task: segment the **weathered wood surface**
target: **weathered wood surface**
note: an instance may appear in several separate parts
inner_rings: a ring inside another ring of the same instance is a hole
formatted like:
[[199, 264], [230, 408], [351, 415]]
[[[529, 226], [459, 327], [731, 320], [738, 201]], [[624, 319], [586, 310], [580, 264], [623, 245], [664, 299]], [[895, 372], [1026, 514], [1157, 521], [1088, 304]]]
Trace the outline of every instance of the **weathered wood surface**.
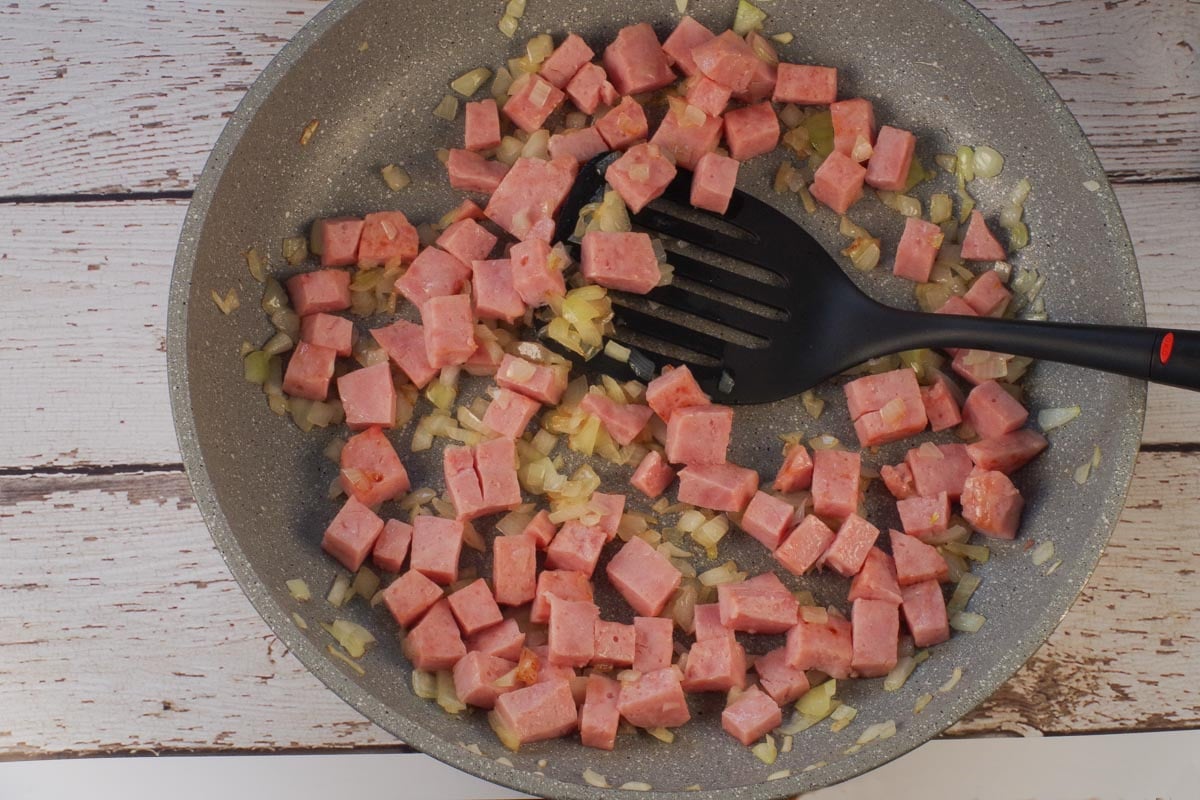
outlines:
[[[0, 132], [0, 196], [90, 193], [179, 191], [192, 188], [212, 144], [247, 87], [281, 46], [322, 4], [313, 0], [172, 0], [142, 4], [13, 3], [0, 11], [0, 105], [11, 119]], [[1169, 2], [1063, 2], [1059, 0], [985, 1], [976, 5], [1020, 45], [1066, 100], [1115, 179], [1150, 180], [1200, 176], [1200, 7], [1192, 0]]]

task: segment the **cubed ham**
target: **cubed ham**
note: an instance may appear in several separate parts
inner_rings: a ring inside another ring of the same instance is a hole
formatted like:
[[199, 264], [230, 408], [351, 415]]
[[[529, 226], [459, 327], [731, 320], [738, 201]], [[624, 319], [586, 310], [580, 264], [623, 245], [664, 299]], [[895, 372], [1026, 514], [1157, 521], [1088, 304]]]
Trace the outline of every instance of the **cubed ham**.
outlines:
[[695, 605], [694, 616], [694, 634], [696, 641], [703, 641], [713, 638], [729, 636], [733, 633], [722, 625], [720, 619], [720, 608], [718, 603]]
[[864, 561], [862, 568], [852, 579], [848, 596], [848, 600], [852, 602], [861, 598], [879, 600], [898, 605], [902, 601], [894, 559], [877, 547], [872, 547]]
[[464, 635], [470, 636], [503, 621], [499, 607], [487, 583], [482, 577], [448, 596], [450, 608]]
[[814, 566], [836, 538], [836, 534], [815, 515], [808, 515], [802, 521], [787, 537], [774, 553], [774, 558], [778, 561], [790, 572], [796, 575], [803, 575]]
[[339, 460], [341, 486], [346, 493], [369, 507], [377, 507], [382, 503], [400, 496], [409, 490], [410, 486], [408, 475], [395, 449], [379, 427], [373, 427], [349, 437], [342, 449]]
[[852, 654], [851, 667], [854, 673], [862, 677], [881, 677], [888, 674], [898, 662], [899, 610], [897, 605], [889, 602], [869, 599], [858, 599], [852, 603]]
[[411, 569], [394, 580], [383, 592], [382, 601], [397, 623], [404, 628], [410, 627], [430, 608], [444, 596], [442, 588], [420, 572]]
[[349, 357], [352, 351], [354, 327], [352, 320], [325, 313], [315, 313], [301, 318], [300, 341], [333, 349], [339, 357]]
[[577, 724], [577, 713], [570, 682], [563, 680], [551, 680], [502, 694], [496, 699], [494, 713], [501, 726], [508, 731], [520, 745], [560, 737], [574, 730]]
[[850, 207], [862, 197], [866, 169], [842, 153], [834, 151], [824, 161], [814, 174], [814, 180], [809, 190], [813, 196], [838, 214], [845, 214]]
[[780, 63], [777, 68], [777, 76], [773, 94], [773, 101], [777, 103], [792, 103], [798, 105], [830, 105], [836, 101], [837, 93], [837, 68], [830, 67]]
[[423, 388], [437, 373], [437, 369], [430, 365], [425, 348], [424, 330], [422, 326], [405, 320], [398, 320], [391, 325], [370, 330], [372, 337], [387, 353], [390, 359], [409, 379], [418, 389]]
[[494, 594], [497, 602], [504, 605], [517, 606], [530, 602], [535, 598], [537, 577], [536, 544], [533, 538], [522, 534], [510, 536], [499, 536], [493, 539], [492, 548]]
[[550, 601], [550, 616], [548, 627], [549, 660], [552, 664], [579, 667], [586, 666], [593, 659], [595, 646], [594, 635], [595, 625], [599, 618], [599, 609], [592, 601], [575, 601], [552, 597]]
[[474, 151], [462, 149], [451, 149], [446, 164], [448, 178], [452, 188], [489, 194], [495, 192], [510, 170], [509, 166], [501, 162], [487, 159]]
[[868, 166], [865, 182], [876, 189], [899, 192], [905, 190], [917, 139], [911, 132], [885, 125], [880, 128]]
[[856, 98], [836, 102], [829, 104], [834, 134], [834, 150], [857, 161], [864, 161], [871, 153], [857, 158], [856, 148], [862, 149], [861, 142], [865, 141], [867, 145], [873, 146], [876, 140], [873, 108], [871, 102], [862, 98]]
[[739, 513], [745, 508], [758, 487], [759, 477], [757, 472], [728, 462], [723, 464], [697, 464], [689, 465], [679, 472], [679, 487], [677, 495], [679, 502], [687, 503], [708, 509]]
[[663, 43], [662, 48], [671, 64], [675, 66], [684, 74], [690, 77], [698, 74], [699, 70], [692, 56], [693, 49], [714, 39], [715, 35], [705, 26], [689, 16], [684, 16]]
[[676, 175], [677, 170], [674, 164], [656, 144], [642, 143], [631, 147], [607, 168], [605, 175], [607, 181], [620, 195], [631, 213], [636, 214], [653, 200], [661, 196]]
[[619, 700], [620, 715], [633, 726], [645, 728], [666, 727], [670, 728], [679, 727], [691, 719], [678, 673], [673, 667], [642, 674], [635, 679], [622, 685]]
[[620, 102], [601, 118], [595, 122], [595, 126], [609, 147], [615, 150], [624, 150], [633, 144], [646, 138], [649, 131], [647, 118], [641, 105], [631, 97], [625, 95]]
[[383, 530], [372, 548], [371, 557], [376, 566], [387, 572], [400, 573], [407, 555], [411, 541], [412, 525], [398, 520], [392, 519], [386, 521]]
[[514, 287], [512, 265], [509, 259], [476, 261], [472, 263], [472, 297], [476, 319], [500, 320], [511, 324], [524, 315], [525, 305]]
[[529, 423], [540, 407], [540, 403], [507, 389], [499, 388], [484, 415], [482, 422], [489, 429], [509, 439], [518, 439], [523, 435]]
[[595, 53], [578, 34], [570, 33], [558, 47], [541, 64], [539, 74], [554, 86], [560, 89], [564, 88], [581, 67], [591, 61]]
[[577, 571], [590, 578], [594, 570], [602, 548], [607, 540], [606, 534], [597, 527], [586, 525], [576, 520], [568, 520], [560, 529], [547, 549], [546, 567], [552, 569]]
[[333, 375], [337, 354], [335, 350], [301, 341], [296, 345], [289, 358], [283, 379], [282, 388], [285, 393], [294, 397], [315, 401], [323, 401], [327, 398], [330, 381]]
[[746, 42], [756, 55], [757, 60], [748, 85], [744, 91], [735, 94], [736, 99], [747, 104], [758, 103], [772, 98], [777, 77], [778, 54], [771, 41], [757, 31], [751, 31], [744, 36]]
[[1048, 445], [1046, 438], [1038, 432], [1027, 428], [1022, 428], [996, 437], [984, 439], [966, 446], [967, 453], [976, 467], [986, 471], [998, 471], [1009, 475], [1026, 464], [1043, 451]]
[[578, 166], [573, 160], [564, 158], [545, 161], [535, 158], [518, 158], [493, 193], [485, 209], [488, 218], [520, 240], [534, 238], [549, 242], [553, 235], [555, 225], [554, 218], [572, 185]]
[[966, 233], [962, 241], [961, 254], [962, 258], [967, 260], [990, 261], [1001, 261], [1005, 259], [1007, 254], [1004, 248], [990, 231], [982, 215], [978, 210], [974, 210], [971, 214]]
[[962, 410], [963, 421], [970, 426], [984, 438], [995, 438], [1016, 430], [1024, 424], [1028, 417], [1028, 411], [995, 381], [988, 381], [975, 387], [968, 395]]
[[822, 558], [822, 564], [831, 568], [845, 577], [850, 577], [859, 571], [878, 537], [879, 530], [857, 514], [849, 514], [838, 530], [836, 538], [826, 551]]
[[897, 501], [897, 508], [905, 533], [924, 541], [945, 530], [949, 527], [950, 511], [950, 503], [946, 492], [941, 492], [932, 498], [919, 496]]
[[550, 661], [550, 651], [548, 645], [534, 646], [530, 650], [536, 657], [537, 675], [534, 683], [543, 683], [559, 681], [568, 681], [572, 686], [572, 695], [574, 696], [575, 681], [577, 674], [574, 667], [564, 664], [555, 664]]
[[952, 444], [936, 445], [937, 453], [927, 446], [910, 449], [907, 453], [905, 462], [911, 473], [916, 494], [927, 497], [935, 497], [941, 492], [946, 492], [952, 501], [958, 500], [962, 492], [964, 483], [973, 466], [965, 444]]
[[620, 721], [619, 702], [621, 686], [617, 681], [599, 674], [590, 674], [587, 679], [585, 699], [580, 710], [579, 723], [581, 742], [584, 746], [607, 750], [613, 750]]
[[587, 114], [594, 114], [602, 104], [609, 105], [619, 95], [608, 79], [607, 74], [601, 65], [588, 63], [582, 66], [570, 80], [565, 87], [566, 94], [579, 110]]
[[471, 298], [466, 295], [448, 295], [429, 298], [421, 308], [426, 354], [431, 366], [437, 368], [463, 364], [475, 351], [477, 344], [474, 333], [474, 318], [471, 306]]
[[621, 28], [614, 41], [604, 50], [602, 62], [611, 82], [620, 94], [629, 95], [657, 90], [670, 84], [676, 79], [652, 26], [645, 22]]
[[459, 560], [463, 541], [464, 526], [460, 521], [425, 515], [414, 518], [411, 551], [411, 568], [425, 575], [438, 584], [447, 585], [457, 580]]
[[565, 293], [565, 281], [561, 270], [552, 265], [550, 257], [551, 251], [547, 243], [538, 239], [531, 239], [513, 245], [509, 252], [513, 273], [513, 284], [523, 303], [531, 307], [545, 305], [550, 297], [562, 297]]
[[567, 375], [565, 370], [552, 366], [536, 364], [506, 353], [496, 374], [496, 381], [498, 385], [523, 394], [545, 405], [556, 405], [561, 399], [567, 384]]
[[[320, 243], [313, 249], [320, 252], [322, 268], [350, 266], [357, 263], [357, 253], [364, 223], [360, 218], [330, 218], [317, 220], [314, 224], [312, 237], [315, 243]], [[295, 308], [295, 296], [292, 304]]]
[[781, 646], [757, 657], [754, 663], [754, 669], [758, 674], [760, 687], [779, 705], [792, 703], [809, 690], [810, 684], [804, 671], [790, 665], [787, 660], [786, 647]]
[[516, 471], [516, 452], [513, 440], [501, 438], [482, 442], [475, 447], [475, 468], [479, 477], [483, 502], [485, 507], [484, 513], [496, 513], [502, 510], [510, 510], [521, 503], [520, 488]]
[[596, 525], [606, 536], [606, 542], [611, 542], [615, 537], [624, 511], [626, 499], [625, 495], [593, 492], [588, 504], [589, 508], [600, 513], [600, 518]]
[[911, 369], [902, 368], [877, 375], [869, 375], [850, 382], [844, 387], [850, 412], [858, 438], [863, 446], [875, 446], [911, 436], [925, 429], [928, 420], [915, 374]]
[[321, 545], [324, 550], [334, 557], [352, 572], [356, 572], [362, 565], [383, 529], [385, 523], [369, 508], [351, 496], [342, 507], [324, 532]]
[[901, 368], [892, 371], [861, 377], [845, 384], [844, 389], [851, 420], [856, 420], [865, 414], [882, 409], [895, 397], [919, 399], [919, 388], [914, 370]]
[[936, 580], [928, 580], [902, 588], [902, 608], [906, 624], [917, 647], [929, 647], [947, 641], [950, 637], [946, 605], [940, 585]]
[[682, 683], [683, 689], [688, 692], [725, 692], [733, 688], [742, 688], [745, 684], [747, 666], [745, 650], [732, 634], [696, 641], [689, 651]]
[[548, 148], [552, 158], [570, 158], [579, 164], [583, 164], [600, 154], [608, 150], [607, 144], [594, 125], [583, 128], [568, 130], [552, 135], [549, 141]]
[[543, 509], [533, 517], [522, 532], [525, 536], [530, 536], [534, 541], [538, 549], [545, 549], [550, 543], [557, 532], [557, 527], [550, 519], [549, 512]]
[[596, 230], [584, 233], [581, 248], [581, 273], [588, 282], [636, 294], [645, 294], [657, 286], [661, 278], [657, 257], [648, 234], [641, 232], [607, 232]]
[[634, 625], [602, 620], [597, 620], [594, 631], [595, 645], [594, 664], [616, 667], [631, 667], [634, 661], [636, 648], [636, 637]]
[[774, 490], [786, 493], [790, 493], [807, 489], [811, 486], [813, 471], [813, 461], [807, 449], [801, 444], [795, 444], [788, 447], [783, 464], [777, 474], [773, 484]]
[[749, 746], [782, 724], [782, 711], [774, 699], [757, 687], [752, 687], [743, 692], [724, 709], [721, 716], [721, 723], [724, 730], [744, 745]]
[[432, 672], [451, 669], [466, 653], [466, 648], [447, 600], [443, 598], [432, 605], [417, 624], [408, 631], [402, 642], [403, 653], [415, 668]]
[[671, 463], [692, 465], [725, 464], [732, 429], [733, 409], [723, 405], [699, 405], [678, 409], [672, 414], [667, 426], [666, 457]]
[[654, 412], [648, 406], [632, 403], [625, 404], [617, 403], [603, 393], [590, 392], [584, 397], [579, 406], [581, 410], [600, 419], [609, 435], [621, 445], [628, 445], [634, 441], [646, 426]]
[[913, 536], [892, 529], [889, 533], [898, 584], [902, 587], [928, 580], [942, 581], [948, 578], [948, 566], [937, 549]]
[[445, 449], [443, 455], [443, 473], [447, 494], [456, 511], [456, 517], [465, 521], [485, 514], [481, 484], [475, 466], [475, 456], [473, 448], [452, 446]]
[[633, 669], [641, 673], [645, 673], [670, 667], [674, 653], [673, 646], [673, 621], [669, 618], [635, 616], [633, 622], [635, 642]]
[[695, 166], [690, 193], [690, 202], [694, 207], [708, 210], [720, 214], [726, 213], [735, 187], [740, 163], [735, 159], [711, 152], [702, 155]]
[[677, 165], [693, 171], [703, 155], [715, 150], [719, 144], [723, 125], [721, 118], [709, 116], [699, 109], [678, 98], [671, 98], [668, 111], [650, 141], [671, 157]]
[[748, 503], [739, 526], [745, 531], [773, 552], [780, 546], [786, 534], [790, 531], [792, 518], [796, 509], [786, 501], [759, 490]]
[[379, 266], [396, 266], [411, 261], [418, 255], [419, 237], [416, 229], [402, 212], [396, 211], [369, 213], [365, 218], [358, 251], [358, 266], [363, 269]]
[[562, 90], [540, 76], [526, 73], [516, 78], [509, 90], [509, 97], [502, 110], [503, 114], [519, 128], [527, 133], [532, 133], [542, 127], [546, 120], [564, 101], [566, 96]]
[[850, 676], [852, 653], [851, 624], [846, 620], [820, 609], [809, 611], [802, 609], [797, 625], [788, 632], [786, 643], [787, 664], [801, 670], [818, 670], [840, 681]]
[[758, 59], [751, 46], [731, 30], [727, 30], [714, 38], [693, 48], [690, 54], [699, 71], [712, 80], [730, 88], [735, 94], [747, 92], [757, 67]]
[[712, 80], [705, 76], [700, 75], [690, 80], [685, 96], [685, 100], [690, 106], [698, 108], [710, 117], [720, 117], [728, 106], [732, 93], [729, 88]]
[[987, 316], [998, 317], [1003, 315], [1012, 297], [1012, 293], [1004, 286], [998, 272], [994, 270], [988, 270], [979, 275], [962, 298], [977, 313], [981, 316]]
[[920, 388], [921, 397], [932, 431], [940, 431], [950, 429], [961, 423], [962, 419], [959, 405], [952, 391], [945, 381], [936, 381], [935, 383]]
[[718, 600], [721, 624], [729, 630], [760, 634], [775, 634], [785, 632], [797, 623], [798, 602], [773, 572], [767, 572], [740, 583], [723, 584], [718, 586]]
[[396, 393], [389, 362], [383, 361], [376, 364], [349, 372], [337, 379], [338, 394], [343, 406], [347, 426], [352, 430], [361, 430], [372, 426], [393, 427], [396, 419]]
[[861, 456], [857, 453], [837, 450], [817, 450], [813, 456], [812, 493], [815, 513], [820, 516], [838, 520], [846, 519], [857, 510], [860, 499]]
[[593, 600], [592, 585], [587, 576], [579, 572], [563, 570], [546, 569], [538, 574], [537, 590], [534, 602], [531, 608], [530, 617], [531, 622], [542, 624], [549, 622], [550, 608], [550, 596], [571, 600]]
[[675, 471], [667, 462], [662, 453], [656, 450], [652, 450], [647, 452], [630, 478], [630, 485], [637, 489], [650, 499], [660, 497], [675, 478]]
[[[486, 259], [497, 243], [497, 237], [483, 227], [475, 220], [469, 217], [458, 220], [445, 229], [437, 239], [436, 244], [459, 260], [461, 264], [468, 265], [473, 261]], [[463, 274], [460, 269], [459, 274]]]
[[469, 652], [481, 652], [515, 662], [520, 656], [525, 640], [525, 635], [520, 629], [518, 622], [514, 619], [506, 619], [500, 623], [484, 630], [468, 638], [466, 645]]
[[939, 248], [943, 241], [943, 233], [939, 226], [916, 217], [908, 217], [897, 250], [893, 271], [894, 275], [920, 283], [928, 282]]
[[661, 613], [681, 583], [682, 576], [669, 560], [641, 538], [633, 537], [610, 559], [606, 567], [606, 574], [609, 581], [637, 614], [644, 616], [656, 616]]
[[1012, 539], [1016, 536], [1024, 503], [1023, 499], [1009, 478], [1003, 472], [976, 470], [969, 475], [964, 484], [961, 498], [963, 518], [977, 531], [993, 538]]
[[778, 117], [769, 102], [765, 102], [729, 111], [724, 118], [724, 127], [725, 139], [733, 158], [742, 161], [773, 151], [779, 142], [780, 128]]
[[462, 702], [472, 706], [488, 709], [492, 708], [498, 696], [512, 689], [495, 686], [497, 680], [513, 670], [516, 666], [516, 662], [486, 654], [478, 651], [469, 651], [466, 655], [459, 659], [453, 669], [455, 693]]
[[710, 404], [710, 397], [703, 392], [687, 365], [664, 370], [662, 374], [650, 381], [646, 389], [646, 402], [663, 421], [669, 422], [674, 411], [681, 408]]
[[395, 289], [420, 310], [431, 299], [435, 297], [454, 295], [461, 291], [471, 276], [471, 268], [450, 253], [436, 248], [431, 247], [425, 249], [418, 255], [405, 273], [395, 283]]
[[465, 122], [464, 145], [467, 150], [476, 151], [488, 150], [497, 147], [501, 141], [500, 119], [497, 105], [494, 99], [488, 98], [477, 102], [469, 102], [465, 104]]
[[881, 477], [888, 491], [897, 499], [906, 499], [917, 494], [911, 470], [906, 463], [902, 462], [896, 465], [884, 465], [880, 470]]

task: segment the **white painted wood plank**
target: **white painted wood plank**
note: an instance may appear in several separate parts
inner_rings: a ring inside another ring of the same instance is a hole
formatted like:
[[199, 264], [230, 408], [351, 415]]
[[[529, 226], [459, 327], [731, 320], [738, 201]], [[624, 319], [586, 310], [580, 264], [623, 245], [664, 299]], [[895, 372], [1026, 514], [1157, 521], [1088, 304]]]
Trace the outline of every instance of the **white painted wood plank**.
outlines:
[[[4, 555], [0, 586], [9, 611], [0, 617], [0, 761], [5, 757], [193, 750], [369, 747], [395, 744], [393, 739], [345, 706], [286, 652], [249, 605], [214, 549], [180, 472], [0, 478], [0, 542]], [[979, 734], [1010, 730], [1064, 733], [1200, 726], [1200, 692], [1192, 665], [1200, 656], [1200, 583], [1190, 577], [1200, 566], [1200, 539], [1190, 534], [1195, 498], [1200, 495], [1200, 454], [1142, 453], [1128, 504], [1102, 564], [1083, 595], [1050, 640], [1020, 674], [952, 732]]]
[[[137, 0], [117, 0], [105, 4], [19, 3], [0, 9], [0, 52], [11, 53], [0, 69], [0, 138], [0, 193], [14, 195], [177, 190], [191, 188], [224, 122], [254, 78], [293, 33], [322, 6], [312, 0], [168, 0], [147, 5]], [[1194, 54], [1200, 43], [1194, 3], [1124, 3], [987, 0], [976, 4], [1019, 43], [1065, 98], [1114, 176], [1138, 178], [1200, 176], [1200, 67]]]

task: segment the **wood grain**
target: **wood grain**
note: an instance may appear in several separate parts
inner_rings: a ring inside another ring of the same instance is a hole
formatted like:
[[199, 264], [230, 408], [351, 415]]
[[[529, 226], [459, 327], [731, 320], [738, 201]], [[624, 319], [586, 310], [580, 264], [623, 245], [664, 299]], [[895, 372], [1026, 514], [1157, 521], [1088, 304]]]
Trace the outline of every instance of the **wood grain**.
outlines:
[[[5, 196], [173, 191], [191, 189], [221, 128], [252, 81], [284, 42], [322, 6], [313, 0], [169, 0], [134, 9], [131, 4], [13, 4], [0, 10], [0, 52], [15, 54], [0, 64], [0, 105], [8, 122], [0, 130], [0, 192]], [[1200, 30], [1196, 2], [1063, 2], [1059, 0], [987, 1], [976, 5], [1016, 40], [1067, 101], [1114, 178], [1140, 180], [1200, 176]]]

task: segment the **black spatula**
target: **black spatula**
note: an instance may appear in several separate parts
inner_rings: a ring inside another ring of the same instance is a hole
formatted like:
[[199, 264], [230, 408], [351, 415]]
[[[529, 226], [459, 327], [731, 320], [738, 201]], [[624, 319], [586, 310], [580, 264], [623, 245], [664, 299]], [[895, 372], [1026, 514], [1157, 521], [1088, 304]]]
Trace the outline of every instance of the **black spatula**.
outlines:
[[[682, 245], [668, 256], [676, 280], [641, 298], [612, 291], [618, 340], [636, 346], [628, 363], [600, 355], [586, 362], [584, 370], [649, 379], [665, 364], [687, 364], [719, 402], [739, 404], [766, 403], [794, 395], [869, 359], [910, 349], [936, 347], [970, 348], [1062, 362], [1191, 389], [1200, 389], [1200, 333], [1147, 328], [1042, 322], [919, 313], [882, 305], [861, 292], [832, 258], [803, 228], [780, 211], [742, 191], [735, 191], [725, 216], [690, 210], [685, 215], [666, 206], [689, 207], [691, 174], [682, 170], [663, 197], [632, 218], [634, 225]], [[583, 165], [557, 221], [556, 240], [577, 245], [573, 236], [581, 209], [603, 195], [605, 170], [619, 154], [608, 153]], [[721, 266], [723, 256], [751, 267], [734, 270]]]

